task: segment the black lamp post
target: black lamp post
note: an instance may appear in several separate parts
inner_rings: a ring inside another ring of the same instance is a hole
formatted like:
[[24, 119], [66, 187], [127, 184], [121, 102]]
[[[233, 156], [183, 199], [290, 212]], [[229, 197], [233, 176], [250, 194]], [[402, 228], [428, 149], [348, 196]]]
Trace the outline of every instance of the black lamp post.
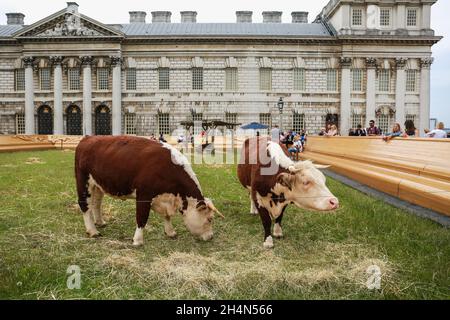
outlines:
[[279, 100], [278, 100], [277, 104], [279, 111], [280, 114], [279, 119], [279, 128], [281, 131], [282, 125], [282, 117], [284, 106], [284, 102], [282, 97], [281, 96]]

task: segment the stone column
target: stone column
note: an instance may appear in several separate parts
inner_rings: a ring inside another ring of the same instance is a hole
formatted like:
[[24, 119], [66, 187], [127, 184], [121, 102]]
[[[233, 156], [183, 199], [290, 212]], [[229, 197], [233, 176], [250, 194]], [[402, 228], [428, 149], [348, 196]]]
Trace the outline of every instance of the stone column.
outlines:
[[341, 121], [340, 128], [340, 134], [343, 136], [347, 136], [349, 132], [350, 126], [351, 103], [350, 100], [351, 96], [350, 69], [352, 63], [352, 59], [348, 57], [342, 57], [340, 61], [341, 67], [341, 98], [340, 117]]
[[93, 57], [89, 56], [82, 56], [81, 58], [83, 70], [83, 135], [92, 135], [92, 76], [92, 71], [91, 67], [93, 62]]
[[367, 58], [366, 61], [367, 74], [366, 97], [366, 123], [365, 125], [368, 129], [370, 120], [375, 120], [376, 104], [376, 76], [377, 60], [374, 58]]
[[420, 92], [420, 123], [419, 128], [420, 132], [420, 136], [424, 136], [424, 129], [435, 129], [433, 128], [429, 128], [430, 124], [430, 69], [433, 62], [433, 58], [427, 58], [421, 60], [421, 69]]
[[35, 127], [34, 106], [34, 90], [33, 71], [33, 67], [34, 57], [25, 57], [23, 59], [25, 70], [25, 135], [31, 135], [35, 134]]
[[401, 126], [403, 128], [405, 120], [405, 103], [406, 85], [406, 81], [405, 68], [407, 60], [402, 58], [398, 58], [400, 59], [396, 59], [396, 67], [397, 71], [396, 80], [396, 120]]
[[64, 124], [63, 117], [63, 101], [62, 103], [63, 98], [62, 85], [63, 80], [62, 75], [62, 63], [63, 57], [59, 56], [54, 56], [50, 58], [50, 59], [54, 67], [54, 116], [54, 135], [63, 135], [64, 133], [63, 126], [64, 128], [63, 122]]
[[111, 65], [113, 69], [113, 74], [112, 97], [112, 135], [121, 135], [122, 131], [122, 125], [121, 121], [122, 115], [122, 108], [121, 77], [121, 63], [122, 59], [119, 57], [111, 57]]

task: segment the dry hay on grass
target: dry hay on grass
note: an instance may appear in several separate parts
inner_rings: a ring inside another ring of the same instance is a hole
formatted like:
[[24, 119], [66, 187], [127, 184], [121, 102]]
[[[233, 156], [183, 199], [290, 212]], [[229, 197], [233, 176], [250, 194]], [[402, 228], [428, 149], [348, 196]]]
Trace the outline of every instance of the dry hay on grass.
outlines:
[[391, 264], [377, 252], [359, 245], [344, 244], [320, 243], [316, 249], [296, 259], [289, 260], [279, 256], [273, 251], [262, 250], [255, 255], [248, 252], [233, 252], [237, 256], [233, 259], [222, 257], [220, 252], [207, 257], [196, 253], [174, 252], [166, 256], [157, 257], [151, 262], [146, 262], [133, 251], [128, 250], [121, 253], [114, 253], [102, 261], [118, 273], [127, 277], [131, 276], [144, 281], [139, 285], [146, 286], [146, 282], [157, 283], [161, 294], [170, 296], [176, 299], [190, 297], [194, 294], [203, 298], [214, 299], [232, 296], [241, 293], [243, 288], [247, 288], [248, 297], [256, 299], [262, 299], [275, 290], [285, 291], [290, 289], [294, 292], [313, 292], [315, 286], [341, 285], [354, 287], [358, 290], [367, 290], [367, 281], [370, 275], [366, 272], [370, 266], [375, 265], [381, 269], [383, 286], [389, 285], [390, 290], [396, 290], [392, 277], [394, 272]]
[[35, 157], [31, 157], [33, 158], [28, 158], [26, 162], [25, 163], [30, 165], [33, 164], [44, 164], [46, 163], [41, 160], [42, 159]]

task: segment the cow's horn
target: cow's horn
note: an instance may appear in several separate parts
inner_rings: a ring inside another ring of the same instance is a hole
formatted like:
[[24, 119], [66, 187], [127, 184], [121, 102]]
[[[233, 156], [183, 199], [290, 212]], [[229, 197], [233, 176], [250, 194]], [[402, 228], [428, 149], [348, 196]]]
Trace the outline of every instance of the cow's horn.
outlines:
[[315, 168], [320, 169], [326, 169], [332, 167], [329, 165], [324, 165], [314, 164]]
[[290, 172], [292, 173], [296, 173], [301, 171], [301, 169], [299, 169], [294, 166], [290, 166], [289, 169]]
[[207, 203], [208, 207], [220, 216], [220, 217], [224, 219], [225, 217], [214, 205], [208, 198], [209, 201]]

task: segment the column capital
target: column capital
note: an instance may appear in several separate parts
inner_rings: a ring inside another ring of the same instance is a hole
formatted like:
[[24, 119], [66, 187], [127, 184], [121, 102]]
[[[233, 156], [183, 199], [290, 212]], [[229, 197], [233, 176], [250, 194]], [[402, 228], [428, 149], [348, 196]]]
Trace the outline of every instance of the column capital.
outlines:
[[431, 64], [434, 62], [434, 58], [424, 58], [426, 59], [422, 59], [420, 60], [421, 68], [424, 69], [429, 69], [431, 68]]
[[62, 64], [62, 62], [64, 58], [65, 57], [59, 56], [52, 56], [51, 55], [50, 60], [52, 63], [52, 64], [57, 66]]
[[408, 59], [402, 58], [396, 58], [395, 60], [396, 68], [400, 70], [403, 70], [405, 67]]
[[91, 67], [94, 61], [94, 60], [93, 56], [80, 56], [81, 64], [84, 67]]
[[122, 62], [122, 58], [118, 56], [112, 56], [110, 57], [111, 63], [111, 65], [112, 67], [121, 66]]
[[366, 64], [366, 68], [369, 69], [376, 69], [377, 67], [377, 59], [372, 57], [369, 57], [365, 59]]
[[22, 59], [25, 68], [29, 67], [33, 67], [33, 65], [35, 58], [31, 56], [29, 56], [22, 58]]
[[339, 60], [341, 67], [342, 68], [350, 68], [352, 64], [352, 58], [348, 57], [340, 57], [340, 62]]

